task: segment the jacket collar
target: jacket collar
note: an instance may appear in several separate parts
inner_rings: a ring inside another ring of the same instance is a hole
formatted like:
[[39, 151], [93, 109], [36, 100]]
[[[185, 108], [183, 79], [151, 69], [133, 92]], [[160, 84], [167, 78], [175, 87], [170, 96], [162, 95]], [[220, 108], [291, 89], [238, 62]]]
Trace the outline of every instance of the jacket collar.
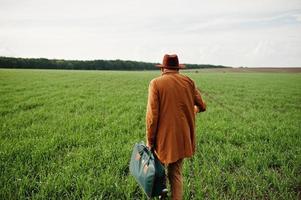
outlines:
[[180, 71], [169, 69], [164, 69], [164, 72], [163, 70], [162, 75], [169, 74], [178, 74], [179, 72]]

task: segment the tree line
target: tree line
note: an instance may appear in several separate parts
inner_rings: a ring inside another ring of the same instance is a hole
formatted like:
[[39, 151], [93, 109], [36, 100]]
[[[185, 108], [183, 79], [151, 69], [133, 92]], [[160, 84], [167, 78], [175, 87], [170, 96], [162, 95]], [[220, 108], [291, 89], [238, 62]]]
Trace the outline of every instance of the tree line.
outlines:
[[[158, 63], [141, 62], [137, 61], [119, 60], [120, 59], [114, 60], [71, 60], [57, 59], [35, 58], [27, 58], [5, 57], [0, 57], [0, 68], [9, 68], [32, 69], [61, 69], [84, 70], [153, 70], [157, 68], [153, 66]], [[186, 64], [186, 68], [189, 69], [212, 68], [223, 68], [226, 67], [221, 65], [199, 64]]]

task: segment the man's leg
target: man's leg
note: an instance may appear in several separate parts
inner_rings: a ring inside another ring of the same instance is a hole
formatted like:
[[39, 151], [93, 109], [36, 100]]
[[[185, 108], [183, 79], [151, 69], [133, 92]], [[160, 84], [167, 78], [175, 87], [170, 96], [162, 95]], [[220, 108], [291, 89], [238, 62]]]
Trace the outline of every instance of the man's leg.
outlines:
[[172, 200], [181, 200], [183, 195], [182, 170], [183, 163], [183, 159], [180, 159], [174, 163], [168, 164], [167, 168], [168, 172], [168, 176], [169, 182], [171, 186], [171, 194]]

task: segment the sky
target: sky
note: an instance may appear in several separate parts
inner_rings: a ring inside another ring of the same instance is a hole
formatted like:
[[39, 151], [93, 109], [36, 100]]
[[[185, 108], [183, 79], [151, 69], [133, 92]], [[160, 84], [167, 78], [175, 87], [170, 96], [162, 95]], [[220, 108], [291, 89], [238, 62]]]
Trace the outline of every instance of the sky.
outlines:
[[223, 65], [235, 67], [301, 67], [301, 0], [163, 0], [79, 0], [0, 0], [0, 56], [26, 57], [37, 58], [78, 59], [82, 60], [103, 59], [108, 60], [117, 59], [142, 61], [160, 63], [165, 54], [177, 54], [181, 63], [208, 64]]

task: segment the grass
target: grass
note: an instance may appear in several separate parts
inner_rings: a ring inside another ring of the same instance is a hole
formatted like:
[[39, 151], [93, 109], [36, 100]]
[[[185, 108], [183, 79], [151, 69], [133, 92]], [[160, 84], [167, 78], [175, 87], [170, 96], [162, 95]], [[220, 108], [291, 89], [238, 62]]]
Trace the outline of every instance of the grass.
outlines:
[[[0, 199], [80, 199], [146, 199], [142, 192], [129, 173], [128, 164], [134, 143], [145, 139], [145, 113], [148, 83], [153, 78], [159, 75], [159, 72], [64, 71], [48, 70], [7, 70], [1, 69], [0, 77]], [[197, 116], [197, 152], [194, 158], [194, 179], [189, 179], [189, 159], [184, 162], [184, 198], [189, 200], [190, 184], [195, 185], [195, 199], [297, 199], [301, 197], [301, 74], [274, 73], [199, 73], [186, 72], [202, 90], [211, 95], [204, 97], [208, 105], [208, 111]], [[221, 102], [236, 113], [231, 113], [217, 102]]]

